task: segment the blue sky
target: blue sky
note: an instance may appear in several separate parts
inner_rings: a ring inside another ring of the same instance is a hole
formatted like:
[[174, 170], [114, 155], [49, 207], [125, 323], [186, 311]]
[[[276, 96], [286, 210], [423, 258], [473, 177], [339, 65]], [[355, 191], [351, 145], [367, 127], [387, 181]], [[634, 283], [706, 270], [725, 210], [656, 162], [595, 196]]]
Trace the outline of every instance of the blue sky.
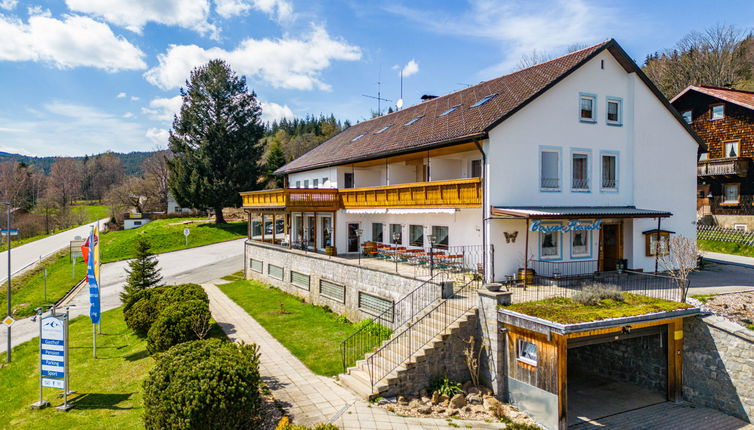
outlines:
[[213, 58], [225, 58], [259, 96], [266, 119], [325, 113], [353, 121], [367, 119], [377, 103], [361, 94], [376, 95], [378, 75], [382, 82], [382, 96], [395, 102], [399, 97], [399, 69], [405, 70], [403, 97], [407, 106], [418, 103], [421, 94], [443, 94], [514, 70], [522, 55], [535, 51], [557, 56], [574, 44], [593, 44], [613, 37], [641, 64], [647, 54], [673, 46], [686, 33], [718, 24], [734, 25], [749, 32], [754, 21], [754, 1], [696, 1], [609, 1], [579, 0], [547, 1], [427, 1], [169, 0], [58, 0], [40, 1], [0, 0], [0, 150], [35, 155], [82, 155], [107, 151], [127, 152], [165, 147], [174, 112], [179, 108], [178, 90], [193, 67]]

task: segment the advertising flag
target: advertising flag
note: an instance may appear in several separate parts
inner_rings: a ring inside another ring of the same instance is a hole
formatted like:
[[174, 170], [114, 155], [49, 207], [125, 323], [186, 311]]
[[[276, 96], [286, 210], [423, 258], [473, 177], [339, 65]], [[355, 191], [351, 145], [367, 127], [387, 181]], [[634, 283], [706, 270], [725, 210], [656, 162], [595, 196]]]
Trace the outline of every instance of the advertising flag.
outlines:
[[87, 262], [87, 279], [89, 284], [90, 300], [90, 317], [93, 324], [98, 324], [100, 320], [100, 305], [99, 272], [99, 253], [98, 232], [96, 226], [90, 234], [88, 241], [88, 249], [86, 255], [88, 255]]

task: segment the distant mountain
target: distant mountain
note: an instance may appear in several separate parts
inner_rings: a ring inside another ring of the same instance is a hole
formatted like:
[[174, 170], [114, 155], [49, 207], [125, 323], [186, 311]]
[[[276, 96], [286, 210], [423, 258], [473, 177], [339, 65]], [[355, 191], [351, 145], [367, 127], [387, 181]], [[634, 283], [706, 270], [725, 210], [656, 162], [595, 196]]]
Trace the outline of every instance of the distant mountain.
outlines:
[[[70, 157], [34, 157], [0, 151], [0, 162], [5, 161], [12, 161], [21, 162], [26, 164], [35, 166], [43, 170], [46, 174], [50, 173], [51, 166], [56, 159], [61, 158], [72, 158], [80, 160], [84, 160], [97, 155], [86, 156]], [[139, 175], [143, 173], [141, 168], [143, 161], [154, 153], [154, 151], [145, 152], [114, 153], [121, 161], [127, 175]]]

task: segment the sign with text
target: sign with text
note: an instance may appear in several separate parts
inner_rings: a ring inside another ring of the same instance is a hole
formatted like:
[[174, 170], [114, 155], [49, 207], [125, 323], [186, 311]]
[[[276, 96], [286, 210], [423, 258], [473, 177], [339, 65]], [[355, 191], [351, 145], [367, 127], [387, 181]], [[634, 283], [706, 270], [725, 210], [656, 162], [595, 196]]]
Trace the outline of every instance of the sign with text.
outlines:
[[19, 230], [17, 229], [2, 229], [0, 232], [2, 235], [3, 236], [7, 236], [9, 233], [11, 236], [15, 236], [19, 234]]
[[40, 332], [40, 351], [42, 386], [46, 387], [64, 389], [67, 367], [66, 329], [64, 317], [48, 316], [41, 319]]
[[600, 219], [593, 222], [587, 222], [575, 220], [569, 220], [567, 224], [564, 224], [560, 222], [544, 222], [541, 220], [533, 220], [529, 231], [547, 233], [554, 232], [560, 232], [565, 233], [573, 231], [589, 231], [600, 230], [602, 221]]

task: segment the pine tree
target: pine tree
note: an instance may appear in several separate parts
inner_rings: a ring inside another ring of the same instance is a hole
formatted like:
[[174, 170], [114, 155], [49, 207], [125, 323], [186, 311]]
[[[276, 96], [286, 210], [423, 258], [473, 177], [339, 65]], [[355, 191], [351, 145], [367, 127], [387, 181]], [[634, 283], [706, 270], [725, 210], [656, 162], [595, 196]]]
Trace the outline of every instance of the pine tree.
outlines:
[[136, 240], [135, 247], [135, 259], [129, 262], [129, 268], [125, 270], [128, 275], [127, 282], [121, 295], [121, 302], [126, 303], [130, 295], [138, 291], [159, 286], [162, 278], [156, 257], [150, 251], [150, 244], [143, 236], [139, 236]]
[[282, 175], [275, 175], [274, 172], [279, 168], [286, 164], [285, 154], [280, 143], [278, 142], [273, 142], [270, 146], [265, 161], [265, 174], [268, 185], [270, 185], [276, 188], [282, 188], [284, 180]]
[[192, 70], [186, 89], [181, 89], [182, 107], [173, 124], [169, 139], [169, 147], [175, 156], [170, 162], [169, 189], [181, 206], [214, 209], [217, 224], [226, 222], [221, 211], [223, 207], [241, 205], [240, 192], [257, 189], [262, 167], [260, 161], [263, 149], [259, 142], [264, 134], [264, 127], [261, 121], [261, 107], [254, 92], [248, 92], [245, 78], [235, 74], [228, 64], [220, 60], [212, 60], [207, 64]]

